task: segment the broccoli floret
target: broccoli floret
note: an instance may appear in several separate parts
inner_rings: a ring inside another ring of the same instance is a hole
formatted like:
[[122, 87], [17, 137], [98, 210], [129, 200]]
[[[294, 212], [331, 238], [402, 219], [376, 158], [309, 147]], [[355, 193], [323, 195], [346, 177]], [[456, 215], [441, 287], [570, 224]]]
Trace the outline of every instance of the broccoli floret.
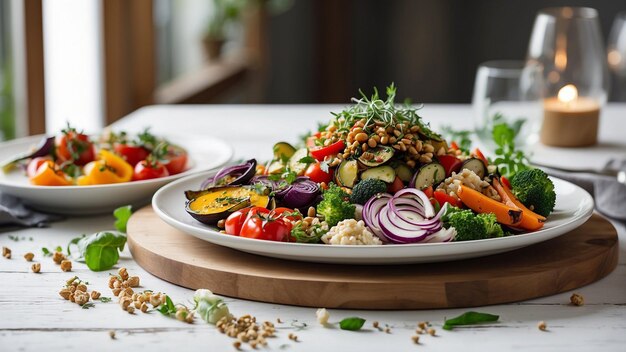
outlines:
[[384, 181], [377, 179], [365, 179], [356, 184], [353, 189], [350, 198], [350, 200], [352, 203], [364, 205], [371, 197], [379, 193], [383, 193], [387, 191], [387, 185]]
[[487, 238], [504, 237], [504, 232], [501, 226], [497, 221], [495, 214], [491, 213], [481, 213], [476, 216], [482, 221], [484, 226], [487, 233]]
[[444, 216], [443, 217], [444, 227], [449, 228], [454, 227], [457, 233], [454, 241], [462, 241], [475, 240], [505, 236], [502, 227], [497, 222], [495, 215], [491, 213], [475, 214], [470, 210], [464, 210], [454, 207], [448, 207]]
[[323, 192], [322, 197], [323, 198], [317, 206], [317, 213], [318, 213], [324, 216], [324, 220], [328, 223], [330, 227], [334, 226], [339, 222], [345, 219], [350, 219], [354, 218], [355, 210], [355, 206], [348, 201], [349, 197], [348, 194], [339, 187], [333, 183], [330, 183], [329, 188]]
[[470, 210], [461, 210], [457, 208], [449, 208], [450, 213], [446, 213], [444, 221], [444, 226], [447, 228], [454, 227], [457, 233], [454, 241], [463, 241], [483, 239], [488, 238], [487, 230], [484, 225], [484, 221], [479, 218]]
[[512, 177], [510, 181], [513, 193], [518, 198], [520, 202], [533, 211], [538, 214], [547, 217], [554, 209], [556, 197], [553, 183], [545, 172], [539, 169], [529, 169], [518, 172]]

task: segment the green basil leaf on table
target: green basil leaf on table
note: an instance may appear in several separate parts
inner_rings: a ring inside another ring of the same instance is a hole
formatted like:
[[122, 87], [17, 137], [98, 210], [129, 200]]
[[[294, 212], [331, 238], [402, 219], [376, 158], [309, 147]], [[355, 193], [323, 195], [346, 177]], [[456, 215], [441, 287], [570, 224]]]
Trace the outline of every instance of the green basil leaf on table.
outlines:
[[[86, 236], [84, 233], [83, 235], [75, 238], [70, 241], [67, 246], [67, 252], [71, 257], [71, 245], [77, 245], [80, 240]], [[75, 259], [79, 261], [83, 259], [82, 256], [78, 258]]]
[[121, 232], [126, 233], [126, 229], [127, 223], [131, 215], [132, 211], [132, 207], [129, 205], [121, 207], [115, 209], [113, 214], [116, 219], [114, 225], [117, 230]]
[[43, 247], [42, 248], [42, 252], [44, 256], [45, 257], [52, 256], [52, 253], [47, 249], [49, 248]]
[[483, 313], [472, 311], [470, 311], [454, 318], [448, 319], [444, 321], [443, 329], [448, 330], [452, 330], [455, 326], [468, 325], [472, 325], [482, 323], [490, 322], [494, 322], [498, 321], [499, 317], [498, 315], [494, 315], [487, 313]]
[[102, 231], [80, 239], [77, 243], [81, 259], [82, 257], [91, 271], [100, 271], [107, 270], [114, 266], [119, 261], [119, 251], [123, 251], [126, 241], [126, 234], [115, 231]]
[[340, 324], [340, 328], [343, 330], [347, 330], [354, 331], [360, 330], [363, 326], [366, 320], [358, 317], [350, 317], [342, 320], [341, 320]]

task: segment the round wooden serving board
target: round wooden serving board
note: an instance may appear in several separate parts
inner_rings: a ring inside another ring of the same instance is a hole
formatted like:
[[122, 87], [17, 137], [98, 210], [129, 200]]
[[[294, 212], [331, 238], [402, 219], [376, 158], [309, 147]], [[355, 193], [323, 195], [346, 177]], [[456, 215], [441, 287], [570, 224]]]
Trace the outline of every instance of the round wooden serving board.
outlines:
[[147, 271], [164, 280], [192, 289], [207, 288], [218, 294], [245, 299], [291, 305], [334, 308], [371, 309], [414, 309], [470, 307], [521, 301], [574, 289], [594, 282], [609, 274], [618, 264], [618, 243], [616, 229], [605, 219], [595, 213], [589, 221], [574, 231], [546, 242], [510, 252], [476, 259], [434, 264], [389, 265], [373, 266], [320, 264], [276, 259], [249, 254], [209, 243], [183, 233], [164, 223], [148, 205], [135, 213], [128, 222], [128, 244], [135, 260]]

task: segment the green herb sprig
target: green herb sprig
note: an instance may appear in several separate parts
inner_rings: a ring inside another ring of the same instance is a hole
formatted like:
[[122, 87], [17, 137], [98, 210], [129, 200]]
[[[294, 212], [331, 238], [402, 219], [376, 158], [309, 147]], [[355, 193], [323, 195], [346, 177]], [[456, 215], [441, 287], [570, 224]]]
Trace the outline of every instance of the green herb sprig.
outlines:
[[166, 302], [157, 309], [160, 313], [166, 316], [170, 317], [175, 315], [177, 310], [173, 302], [170, 297], [166, 295]]
[[469, 154], [472, 143], [471, 137], [474, 132], [469, 130], [455, 130], [452, 126], [446, 125], [441, 128], [443, 135], [446, 139], [450, 141], [454, 141], [458, 145], [460, 150], [465, 153]]
[[420, 133], [429, 139], [440, 141], [442, 137], [430, 129], [430, 126], [421, 119], [417, 112], [422, 106], [415, 107], [409, 104], [395, 104], [396, 92], [396, 88], [393, 83], [386, 88], [387, 99], [383, 100], [380, 96], [378, 90], [374, 87], [374, 93], [369, 97], [360, 90], [361, 98], [352, 98], [353, 105], [349, 106], [339, 113], [333, 113], [334, 118], [331, 123], [335, 125], [339, 133], [348, 133], [357, 121], [362, 119], [366, 120], [365, 126], [367, 126], [374, 120], [382, 121], [387, 126], [394, 126], [399, 123], [408, 122], [412, 125], [416, 125], [420, 127]]
[[493, 119], [494, 123], [492, 134], [493, 140], [497, 147], [495, 151], [496, 157], [492, 160], [493, 164], [497, 166], [500, 174], [509, 178], [518, 172], [529, 168], [528, 166], [529, 162], [528, 158], [523, 151], [516, 148], [515, 140], [524, 123], [524, 120], [518, 120], [511, 124], [506, 123], [501, 114], [496, 114]]

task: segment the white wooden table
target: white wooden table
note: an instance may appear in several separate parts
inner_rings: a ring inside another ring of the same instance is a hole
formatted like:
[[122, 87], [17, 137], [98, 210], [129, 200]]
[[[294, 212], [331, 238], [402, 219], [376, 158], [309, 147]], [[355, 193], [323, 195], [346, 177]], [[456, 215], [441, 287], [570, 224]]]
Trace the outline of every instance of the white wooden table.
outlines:
[[[466, 309], [411, 311], [357, 311], [331, 310], [331, 322], [350, 316], [359, 316], [367, 319], [365, 331], [352, 332], [320, 327], [315, 318], [315, 309], [268, 304], [225, 298], [235, 315], [252, 314], [263, 320], [275, 321], [278, 317], [285, 323], [277, 324], [279, 337], [269, 340], [269, 350], [317, 351], [321, 350], [356, 351], [384, 350], [389, 351], [427, 350], [432, 351], [474, 351], [522, 349], [548, 351], [626, 350], [626, 229], [618, 224], [620, 239], [620, 261], [616, 270], [605, 279], [578, 290], [585, 298], [586, 304], [580, 308], [568, 305], [570, 292], [520, 303], [486, 307], [475, 309], [500, 315], [500, 323], [448, 332], [441, 329], [442, 319], [463, 313]], [[191, 347], [212, 351], [233, 350], [233, 340], [217, 332], [215, 328], [198, 320], [192, 325], [163, 317], [159, 313], [130, 315], [122, 311], [117, 303], [97, 303], [96, 307], [86, 310], [61, 298], [57, 293], [67, 278], [74, 274], [91, 283], [90, 287], [111, 296], [106, 283], [110, 271], [97, 273], [89, 271], [84, 264], [74, 263], [73, 273], [63, 273], [49, 258], [42, 258], [41, 247], [65, 246], [70, 239], [78, 235], [112, 228], [112, 215], [72, 218], [43, 229], [26, 229], [0, 233], [0, 246], [9, 246], [13, 252], [13, 260], [0, 258], [0, 351], [36, 350], [53, 351], [76, 349], [129, 351], [186, 350]], [[149, 125], [155, 134], [197, 135], [222, 138], [234, 146], [236, 158], [270, 158], [272, 144], [280, 139], [295, 143], [297, 137], [329, 117], [328, 111], [339, 109], [335, 106], [155, 106], [139, 110], [115, 124], [115, 128], [137, 130]], [[626, 105], [610, 105], [604, 112], [601, 135], [602, 145], [590, 150], [561, 151], [542, 148], [536, 151], [538, 158], [556, 159], [561, 166], [580, 166], [582, 153], [602, 159], [608, 153], [625, 155]], [[176, 301], [183, 302], [191, 299], [193, 291], [175, 286], [150, 275], [137, 265], [126, 250], [117, 267], [126, 266], [132, 274], [140, 275], [143, 289], [166, 292]], [[472, 126], [471, 107], [463, 105], [428, 105], [421, 114], [436, 127], [442, 124], [453, 124], [459, 128]], [[431, 321], [437, 331], [438, 337], [422, 336], [420, 346], [413, 345], [411, 339], [418, 321]], [[42, 274], [32, 274], [22, 255], [29, 251], [35, 253], [42, 266]], [[373, 320], [391, 326], [391, 334], [380, 332], [372, 328]], [[537, 330], [537, 322], [542, 320], [548, 324], [548, 332]], [[300, 342], [292, 342], [287, 337], [290, 332], [297, 334]], [[108, 337], [111, 330], [116, 330], [116, 340]], [[19, 237], [20, 241], [12, 241], [9, 236]]]

